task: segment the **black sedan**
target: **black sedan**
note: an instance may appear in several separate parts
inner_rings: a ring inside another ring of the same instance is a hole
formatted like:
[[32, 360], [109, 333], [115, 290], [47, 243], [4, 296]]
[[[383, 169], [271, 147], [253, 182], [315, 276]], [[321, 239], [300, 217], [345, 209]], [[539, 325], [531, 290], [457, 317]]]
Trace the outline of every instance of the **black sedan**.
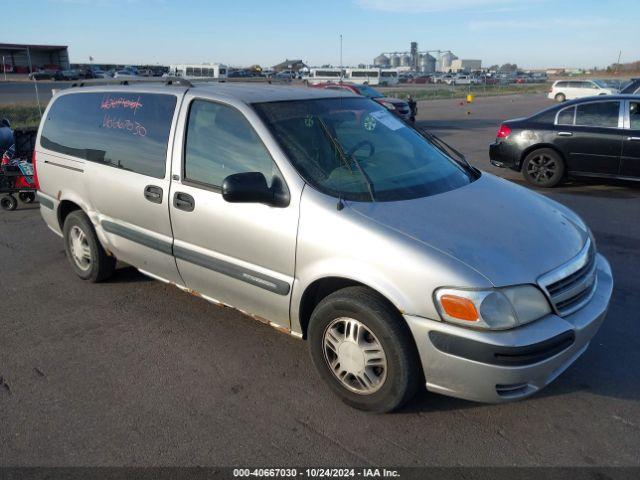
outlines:
[[584, 98], [567, 102], [547, 109], [526, 118], [505, 121], [499, 128], [495, 142], [490, 145], [490, 160], [493, 165], [520, 171], [530, 184], [540, 187], [553, 187], [568, 177], [591, 177], [624, 179], [640, 181], [640, 97], [633, 95], [616, 95]]

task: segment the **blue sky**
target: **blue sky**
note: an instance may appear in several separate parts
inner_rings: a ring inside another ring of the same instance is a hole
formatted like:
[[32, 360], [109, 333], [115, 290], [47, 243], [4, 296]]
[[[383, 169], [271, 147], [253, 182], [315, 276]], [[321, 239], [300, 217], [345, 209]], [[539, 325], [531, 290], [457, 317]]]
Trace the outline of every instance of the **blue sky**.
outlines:
[[640, 1], [634, 0], [249, 0], [0, 0], [3, 13], [10, 13], [11, 20], [3, 22], [0, 42], [68, 44], [72, 62], [86, 62], [91, 54], [97, 63], [181, 63], [220, 62], [232, 65], [260, 64], [267, 67], [287, 58], [300, 58], [313, 65], [339, 62], [339, 34], [343, 34], [344, 64], [368, 63], [382, 51], [408, 50], [411, 40], [418, 41], [420, 49], [449, 49], [462, 58], [481, 58], [485, 66], [513, 62], [524, 67], [582, 67], [605, 66], [617, 60], [618, 52], [622, 49], [622, 61], [640, 61]]

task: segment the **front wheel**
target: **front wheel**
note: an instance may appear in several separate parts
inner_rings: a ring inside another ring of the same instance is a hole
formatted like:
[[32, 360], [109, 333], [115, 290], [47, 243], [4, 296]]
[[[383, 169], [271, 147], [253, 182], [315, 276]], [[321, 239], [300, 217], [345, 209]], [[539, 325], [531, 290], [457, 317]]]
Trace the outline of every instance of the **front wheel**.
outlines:
[[523, 161], [522, 170], [523, 175], [526, 181], [534, 186], [545, 188], [550, 188], [555, 186], [563, 179], [565, 167], [562, 157], [556, 151], [549, 149], [539, 149], [528, 154]]
[[416, 348], [410, 331], [397, 311], [384, 299], [374, 292], [364, 287], [349, 287], [330, 294], [318, 304], [311, 317], [308, 333], [310, 353], [314, 364], [321, 377], [344, 402], [358, 409], [382, 413], [391, 411], [401, 406], [413, 396], [422, 382], [422, 373]]
[[63, 228], [66, 255], [74, 270], [80, 278], [93, 282], [99, 282], [105, 280], [111, 276], [115, 270], [116, 260], [113, 256], [108, 255], [98, 240], [95, 230], [90, 220], [82, 211], [77, 210], [70, 213], [65, 220]]

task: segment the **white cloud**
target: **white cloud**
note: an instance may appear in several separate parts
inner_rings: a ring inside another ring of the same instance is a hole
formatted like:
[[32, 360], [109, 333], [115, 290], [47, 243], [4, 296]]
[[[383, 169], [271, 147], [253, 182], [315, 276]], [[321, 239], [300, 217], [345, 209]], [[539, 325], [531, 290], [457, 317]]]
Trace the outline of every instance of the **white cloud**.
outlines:
[[447, 1], [443, 0], [355, 0], [356, 4], [365, 9], [390, 12], [405, 13], [421, 13], [445, 11], [458, 10], [470, 10], [475, 8], [512, 6], [518, 4], [517, 0], [451, 0]]

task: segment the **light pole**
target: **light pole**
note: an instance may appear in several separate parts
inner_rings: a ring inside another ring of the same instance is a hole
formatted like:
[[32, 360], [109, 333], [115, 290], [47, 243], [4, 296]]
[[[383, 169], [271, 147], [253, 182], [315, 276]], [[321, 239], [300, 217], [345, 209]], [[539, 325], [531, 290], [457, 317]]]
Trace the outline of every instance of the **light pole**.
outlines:
[[7, 78], [6, 73], [6, 68], [5, 57], [3, 54], [2, 59], [3, 67], [4, 79], [6, 82]]

